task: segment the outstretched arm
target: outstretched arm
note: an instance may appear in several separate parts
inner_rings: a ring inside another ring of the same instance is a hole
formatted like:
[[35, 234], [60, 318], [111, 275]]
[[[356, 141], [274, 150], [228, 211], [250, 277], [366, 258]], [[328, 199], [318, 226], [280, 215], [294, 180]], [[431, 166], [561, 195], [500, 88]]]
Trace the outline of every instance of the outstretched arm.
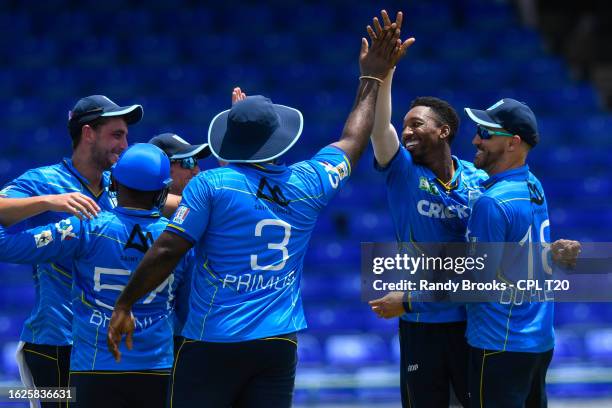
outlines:
[[394, 22], [381, 29], [380, 34], [372, 38], [372, 46], [370, 47], [366, 39], [362, 37], [362, 42], [359, 60], [360, 66], [360, 83], [354, 105], [345, 124], [340, 141], [332, 144], [344, 151], [349, 158], [352, 164], [356, 163], [367, 146], [367, 142], [372, 130], [374, 120], [375, 106], [379, 85], [388, 74], [399, 58], [398, 55], [405, 50], [399, 39], [400, 31]]
[[[394, 67], [385, 78], [379, 89], [376, 103], [374, 124], [371, 139], [375, 157], [376, 160], [380, 166], [385, 167], [395, 155], [399, 147], [399, 142], [396, 130], [391, 123], [392, 106], [391, 93], [392, 82], [395, 69]], [[378, 18], [374, 18], [373, 21], [375, 30], [369, 26], [367, 28], [368, 34], [372, 40], [383, 33]], [[407, 49], [415, 42], [415, 38], [408, 38], [401, 46], [400, 52], [395, 55], [400, 60], [405, 54]], [[384, 25], [388, 26], [392, 24], [387, 13], [384, 9], [381, 13]], [[396, 19], [397, 29], [401, 29], [403, 14], [398, 11]]]
[[391, 88], [394, 71], [393, 69], [380, 86], [376, 103], [374, 124], [371, 139], [372, 144], [376, 161], [381, 167], [385, 167], [391, 160], [397, 152], [400, 146], [398, 136], [395, 128], [391, 123]]
[[75, 217], [71, 217], [52, 224], [41, 226], [27, 230], [14, 233], [10, 233], [4, 228], [0, 226], [0, 261], [24, 264], [35, 264], [45, 262], [50, 262], [55, 260], [73, 255], [78, 249], [81, 236], [81, 221]]
[[100, 209], [96, 202], [92, 199], [78, 192], [70, 193], [19, 198], [0, 197], [0, 224], [7, 227], [26, 219], [37, 215], [47, 211], [52, 211], [63, 212], [74, 215], [81, 219], [88, 218], [90, 219], [97, 215]]

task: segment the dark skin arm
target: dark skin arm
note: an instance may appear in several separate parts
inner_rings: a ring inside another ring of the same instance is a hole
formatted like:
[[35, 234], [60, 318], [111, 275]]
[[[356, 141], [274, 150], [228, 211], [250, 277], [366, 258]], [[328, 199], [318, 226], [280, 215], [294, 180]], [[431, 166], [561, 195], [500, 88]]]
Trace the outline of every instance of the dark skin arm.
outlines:
[[[353, 165], [357, 162], [367, 146], [373, 125], [376, 99], [380, 82], [375, 79], [365, 78], [360, 80], [355, 102], [344, 127], [340, 140], [332, 145], [344, 150]], [[374, 77], [383, 80], [405, 52], [409, 44], [403, 45], [399, 39], [400, 31], [397, 23], [393, 23], [381, 29], [380, 35], [371, 38], [372, 46], [370, 47], [366, 39], [362, 37], [362, 42], [359, 60], [361, 76]]]
[[131, 313], [132, 306], [141, 298], [156, 288], [167, 279], [181, 259], [189, 250], [192, 246], [191, 242], [173, 233], [164, 232], [147, 252], [116, 302], [109, 326], [107, 337], [108, 348], [118, 363], [122, 357], [118, 347], [124, 334], [128, 349], [132, 350], [132, 337], [134, 329], [134, 320]]
[[[382, 297], [369, 302], [371, 309], [378, 317], [387, 319], [401, 316], [408, 311], [404, 310], [404, 292], [391, 292]], [[553, 261], [560, 266], [573, 269], [576, 265], [577, 259], [581, 251], [581, 247], [580, 242], [571, 240], [561, 239], [551, 243], [551, 252]]]

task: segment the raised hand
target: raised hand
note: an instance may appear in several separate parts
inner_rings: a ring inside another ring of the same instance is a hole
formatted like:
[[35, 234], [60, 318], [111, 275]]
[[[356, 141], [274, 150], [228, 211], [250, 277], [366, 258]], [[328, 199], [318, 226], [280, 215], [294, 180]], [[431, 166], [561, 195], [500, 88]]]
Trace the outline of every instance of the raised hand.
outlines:
[[44, 196], [49, 211], [63, 212], [72, 214], [76, 216], [80, 219], [88, 218], [91, 219], [97, 215], [100, 210], [100, 208], [94, 200], [87, 196], [78, 192], [70, 193]]
[[246, 94], [243, 92], [242, 91], [240, 87], [235, 87], [232, 92], [232, 105], [233, 105], [238, 102], [243, 100], [246, 99]]
[[[393, 24], [390, 19], [386, 10], [382, 10], [381, 12], [384, 28], [380, 23], [377, 17], [373, 17], [373, 23], [374, 29], [369, 24], [366, 28], [371, 41], [373, 42], [383, 36], [385, 29], [390, 27], [395, 24], [397, 30], [399, 30], [397, 36], [399, 40], [401, 33], [401, 29], [403, 21], [403, 12], [397, 11], [396, 20]], [[411, 37], [403, 42], [399, 41], [396, 45], [398, 47], [393, 54], [394, 60], [393, 65], [396, 65], [399, 60], [405, 56], [407, 50], [415, 41], [415, 37]]]

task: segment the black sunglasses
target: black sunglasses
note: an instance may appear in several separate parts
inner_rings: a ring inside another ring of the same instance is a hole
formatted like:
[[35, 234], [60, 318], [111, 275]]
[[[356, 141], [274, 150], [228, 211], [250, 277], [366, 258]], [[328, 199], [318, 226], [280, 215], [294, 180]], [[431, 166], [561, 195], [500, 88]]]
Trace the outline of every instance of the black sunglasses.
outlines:
[[196, 167], [197, 163], [196, 159], [193, 157], [187, 157], [187, 158], [171, 160], [171, 163], [180, 163], [181, 167], [184, 169], [192, 169]]
[[505, 132], [491, 130], [479, 125], [477, 125], [477, 134], [481, 139], [486, 140], [490, 139], [492, 136], [496, 135], [500, 136], [511, 137], [515, 135]]

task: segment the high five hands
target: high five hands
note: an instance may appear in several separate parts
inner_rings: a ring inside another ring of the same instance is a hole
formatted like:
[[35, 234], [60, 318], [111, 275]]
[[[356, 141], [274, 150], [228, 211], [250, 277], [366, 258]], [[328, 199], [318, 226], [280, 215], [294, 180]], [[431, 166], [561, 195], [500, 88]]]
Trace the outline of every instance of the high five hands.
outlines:
[[[395, 66], [400, 59], [404, 57], [409, 47], [415, 42], [415, 38], [411, 37], [402, 42], [400, 37], [403, 20], [403, 14], [400, 10], [397, 14], [395, 22], [391, 21], [387, 12], [383, 9], [381, 13], [383, 24], [382, 26], [377, 16], [373, 18], [373, 27], [369, 25], [365, 28], [372, 43], [370, 48], [368, 42], [365, 38], [362, 38], [362, 46], [360, 60], [361, 76], [373, 76], [380, 79], [384, 79], [389, 70]], [[386, 67], [382, 68], [383, 72], [368, 64], [370, 61], [364, 60], [369, 56], [375, 56], [382, 57], [389, 57], [390, 68], [385, 71]]]

